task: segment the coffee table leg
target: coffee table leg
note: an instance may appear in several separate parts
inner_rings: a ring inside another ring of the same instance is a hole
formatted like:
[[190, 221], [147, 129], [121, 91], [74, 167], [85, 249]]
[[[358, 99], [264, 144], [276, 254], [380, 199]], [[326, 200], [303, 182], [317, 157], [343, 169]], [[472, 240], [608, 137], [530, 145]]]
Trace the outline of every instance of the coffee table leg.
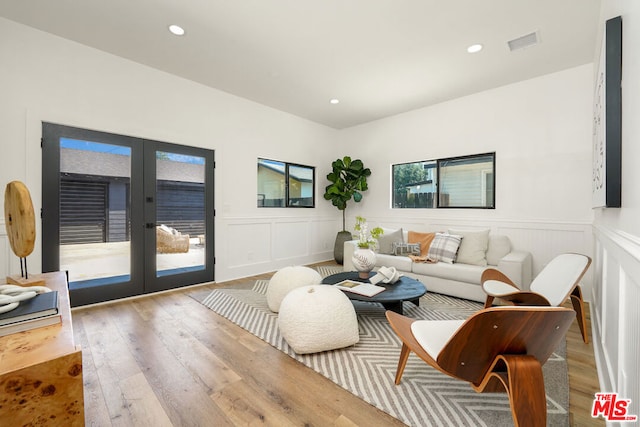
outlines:
[[400, 314], [403, 314], [403, 303], [404, 302], [400, 301], [399, 302], [387, 303], [382, 303], [383, 306], [386, 310], [390, 310]]

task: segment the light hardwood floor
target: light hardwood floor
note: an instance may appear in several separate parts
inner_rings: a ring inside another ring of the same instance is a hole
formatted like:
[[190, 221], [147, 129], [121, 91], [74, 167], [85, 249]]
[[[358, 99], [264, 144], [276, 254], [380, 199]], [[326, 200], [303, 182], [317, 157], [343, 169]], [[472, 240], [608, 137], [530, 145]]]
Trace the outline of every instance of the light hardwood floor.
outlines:
[[[270, 278], [271, 273], [225, 283], [204, 285], [133, 299], [73, 310], [74, 333], [83, 350], [86, 425], [94, 426], [226, 426], [249, 425], [294, 426], [402, 426], [401, 422], [380, 411], [196, 302], [193, 297], [202, 298], [215, 288]], [[576, 323], [567, 336], [570, 385], [570, 417], [574, 426], [605, 425], [590, 417], [591, 404], [598, 385], [592, 347], [582, 342]]]

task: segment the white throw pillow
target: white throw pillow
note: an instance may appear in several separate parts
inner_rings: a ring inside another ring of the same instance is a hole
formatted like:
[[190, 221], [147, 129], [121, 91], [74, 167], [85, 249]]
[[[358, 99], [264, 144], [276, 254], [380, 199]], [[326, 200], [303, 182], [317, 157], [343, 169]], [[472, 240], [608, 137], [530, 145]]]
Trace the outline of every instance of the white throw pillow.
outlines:
[[505, 256], [510, 253], [511, 249], [510, 241], [508, 237], [503, 235], [490, 235], [488, 247], [486, 254], [487, 264], [497, 266], [499, 261]]
[[450, 229], [448, 233], [462, 236], [462, 239], [455, 262], [473, 265], [486, 266], [487, 264], [486, 254], [488, 246], [489, 234], [490, 230], [474, 231], [467, 231]]

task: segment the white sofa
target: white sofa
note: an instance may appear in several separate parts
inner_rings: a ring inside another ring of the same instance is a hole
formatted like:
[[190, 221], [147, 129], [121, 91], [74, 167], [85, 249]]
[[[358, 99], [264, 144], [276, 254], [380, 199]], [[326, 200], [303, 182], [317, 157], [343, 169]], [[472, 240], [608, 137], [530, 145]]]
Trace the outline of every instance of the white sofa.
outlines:
[[[376, 269], [382, 266], [394, 267], [404, 275], [417, 279], [424, 283], [428, 291], [481, 302], [485, 302], [486, 296], [482, 289], [480, 281], [483, 271], [490, 267], [496, 268], [505, 274], [524, 290], [528, 290], [532, 279], [532, 260], [530, 252], [513, 250], [507, 236], [489, 234], [486, 254], [487, 265], [473, 265], [456, 262], [451, 264], [444, 262], [431, 263], [415, 262], [407, 256], [377, 253]], [[357, 246], [357, 240], [345, 241], [343, 271], [355, 271], [352, 261], [352, 256]], [[403, 241], [407, 243], [407, 231], [403, 231]]]

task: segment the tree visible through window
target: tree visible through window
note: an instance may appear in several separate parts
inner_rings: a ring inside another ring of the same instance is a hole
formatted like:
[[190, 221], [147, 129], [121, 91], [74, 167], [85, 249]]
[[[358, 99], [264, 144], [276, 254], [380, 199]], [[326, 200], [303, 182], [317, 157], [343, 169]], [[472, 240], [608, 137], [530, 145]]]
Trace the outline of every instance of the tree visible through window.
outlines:
[[399, 164], [392, 166], [393, 208], [473, 208], [490, 209], [495, 208], [495, 153], [484, 154]]

